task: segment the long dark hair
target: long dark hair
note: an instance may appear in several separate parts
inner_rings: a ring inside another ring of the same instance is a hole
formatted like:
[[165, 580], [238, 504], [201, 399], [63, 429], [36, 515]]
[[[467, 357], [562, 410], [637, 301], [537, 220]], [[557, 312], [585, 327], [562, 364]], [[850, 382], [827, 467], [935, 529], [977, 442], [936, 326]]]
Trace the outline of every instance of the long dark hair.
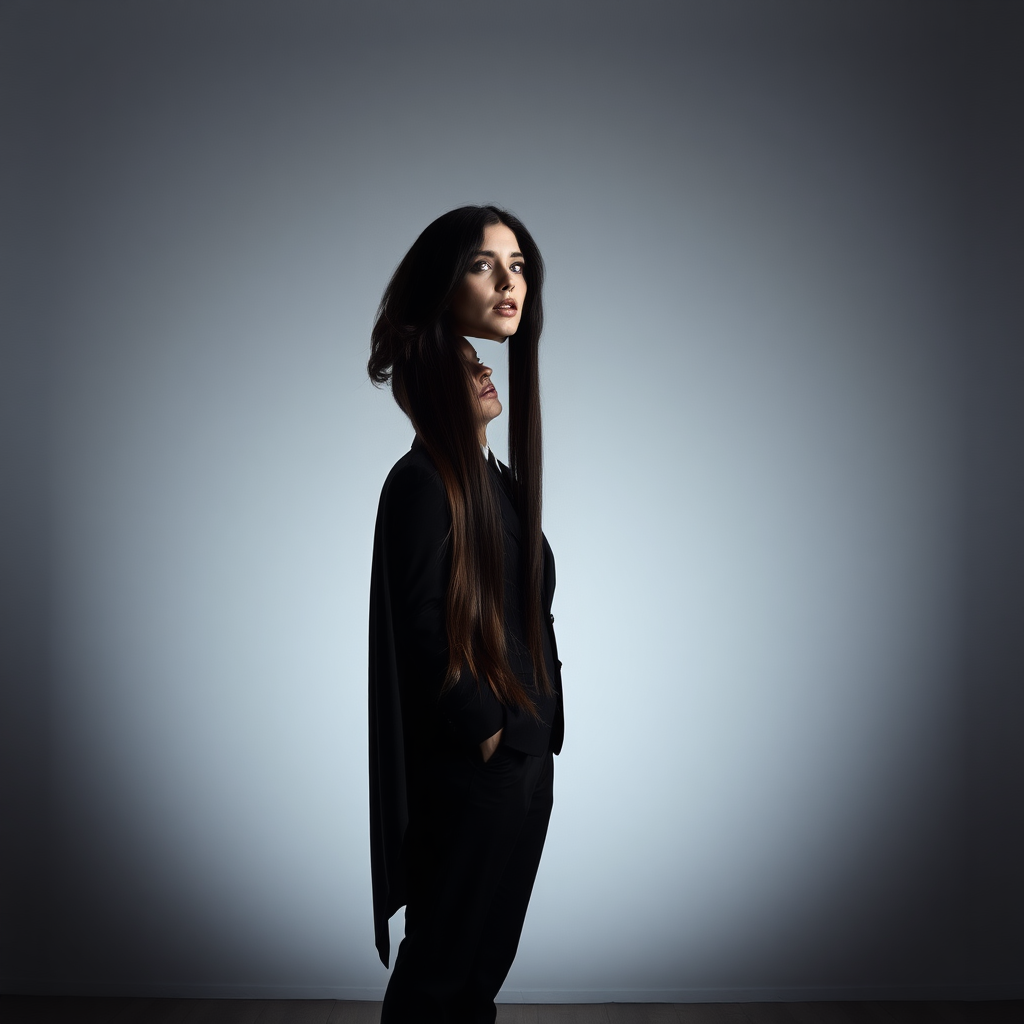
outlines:
[[524, 276], [528, 286], [517, 333], [509, 339], [509, 458], [524, 543], [523, 581], [528, 645], [536, 681], [544, 694], [552, 692], [543, 654], [541, 601], [543, 556], [541, 527], [542, 456], [538, 361], [538, 345], [543, 323], [542, 293], [544, 270], [540, 252], [525, 226], [513, 215], [494, 206], [465, 206], [438, 217], [423, 231], [398, 266], [385, 290], [372, 331], [368, 373], [375, 385], [390, 383], [394, 399], [410, 419], [438, 471], [450, 505], [452, 569], [447, 598], [448, 666], [444, 688], [454, 686], [465, 667], [476, 676], [485, 678], [501, 702], [536, 715], [536, 706], [508, 663], [503, 620], [504, 570], [500, 511], [477, 440], [477, 409], [449, 307], [481, 244], [485, 227], [501, 222], [513, 231], [524, 258]]

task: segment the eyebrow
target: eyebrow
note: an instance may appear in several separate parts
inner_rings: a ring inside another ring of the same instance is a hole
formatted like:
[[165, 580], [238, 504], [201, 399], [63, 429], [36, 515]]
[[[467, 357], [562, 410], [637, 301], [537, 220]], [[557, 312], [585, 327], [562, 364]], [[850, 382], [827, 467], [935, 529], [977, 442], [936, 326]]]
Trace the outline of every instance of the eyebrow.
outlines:
[[[493, 258], [497, 258], [497, 254], [493, 251], [489, 250], [477, 250], [473, 255], [481, 255]], [[516, 257], [520, 258], [524, 258], [522, 252], [513, 252], [509, 254], [510, 258]]]

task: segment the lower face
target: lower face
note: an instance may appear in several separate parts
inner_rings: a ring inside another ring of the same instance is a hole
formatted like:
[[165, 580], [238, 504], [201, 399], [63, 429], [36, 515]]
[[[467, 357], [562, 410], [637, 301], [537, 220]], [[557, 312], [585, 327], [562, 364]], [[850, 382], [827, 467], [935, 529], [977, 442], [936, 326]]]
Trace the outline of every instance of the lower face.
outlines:
[[482, 444], [487, 425], [502, 412], [502, 405], [498, 397], [496, 389], [490, 379], [490, 368], [483, 365], [472, 345], [463, 338], [460, 342], [460, 350], [468, 369], [471, 391], [477, 402], [478, 413], [477, 424]]

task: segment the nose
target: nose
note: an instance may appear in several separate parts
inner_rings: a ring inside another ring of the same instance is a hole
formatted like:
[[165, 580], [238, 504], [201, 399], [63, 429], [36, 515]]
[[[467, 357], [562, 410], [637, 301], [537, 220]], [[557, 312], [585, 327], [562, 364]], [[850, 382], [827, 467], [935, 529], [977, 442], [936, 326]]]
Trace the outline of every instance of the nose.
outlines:
[[487, 377], [491, 376], [493, 372], [491, 368], [485, 365], [481, 364], [480, 369], [480, 374], [481, 378]]
[[506, 266], [503, 276], [499, 276], [498, 281], [498, 287], [500, 291], [510, 291], [514, 286], [515, 280], [510, 270]]

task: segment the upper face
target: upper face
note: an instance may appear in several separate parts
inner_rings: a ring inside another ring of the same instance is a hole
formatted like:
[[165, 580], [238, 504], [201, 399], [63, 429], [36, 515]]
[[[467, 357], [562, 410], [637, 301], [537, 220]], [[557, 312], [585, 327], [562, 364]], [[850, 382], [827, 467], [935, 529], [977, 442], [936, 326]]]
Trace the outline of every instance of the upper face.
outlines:
[[502, 222], [485, 227], [481, 244], [451, 304], [451, 310], [458, 332], [465, 336], [501, 341], [517, 332], [527, 289], [524, 273], [524, 259], [513, 231]]
[[495, 388], [490, 379], [492, 370], [482, 363], [472, 345], [464, 339], [460, 342], [460, 350], [467, 366], [473, 392], [477, 399], [479, 412], [477, 423], [480, 444], [486, 443], [486, 425], [503, 411]]

